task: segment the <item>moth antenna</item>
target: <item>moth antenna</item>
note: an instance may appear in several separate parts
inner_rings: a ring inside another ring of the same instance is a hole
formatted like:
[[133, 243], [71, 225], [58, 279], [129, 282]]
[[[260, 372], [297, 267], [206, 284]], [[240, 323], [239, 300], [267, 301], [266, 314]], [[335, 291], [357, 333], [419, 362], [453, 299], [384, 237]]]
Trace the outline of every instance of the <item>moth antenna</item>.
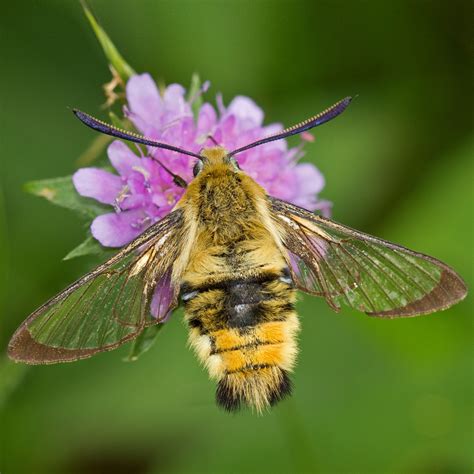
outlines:
[[[173, 146], [157, 142], [135, 133], [123, 130], [99, 120], [83, 112], [73, 108], [73, 113], [86, 125], [95, 130], [105, 134], [124, 139], [137, 143], [168, 149], [186, 154], [191, 154], [191, 156], [197, 156], [197, 155]], [[180, 176], [174, 173], [158, 159], [152, 156], [151, 158], [157, 162], [167, 173], [173, 177], [173, 181], [178, 187], [187, 188], [187, 182]]]
[[153, 147], [165, 149], [195, 157], [202, 161], [202, 157], [199, 154], [164, 143], [153, 140], [142, 135], [124, 130], [107, 123], [95, 118], [88, 114], [77, 109], [73, 109], [73, 112], [79, 120], [87, 126], [95, 130], [110, 136]]
[[352, 100], [352, 97], [346, 97], [320, 113], [306, 120], [277, 133], [263, 138], [254, 142], [232, 151], [228, 155], [229, 157], [255, 147], [269, 142], [282, 139], [290, 136], [295, 135], [325, 123], [339, 115], [345, 110]]
[[211, 140], [212, 141], [214, 145], [219, 146], [220, 146], [218, 142], [217, 142], [213, 136], [214, 135], [208, 134], [207, 138]]

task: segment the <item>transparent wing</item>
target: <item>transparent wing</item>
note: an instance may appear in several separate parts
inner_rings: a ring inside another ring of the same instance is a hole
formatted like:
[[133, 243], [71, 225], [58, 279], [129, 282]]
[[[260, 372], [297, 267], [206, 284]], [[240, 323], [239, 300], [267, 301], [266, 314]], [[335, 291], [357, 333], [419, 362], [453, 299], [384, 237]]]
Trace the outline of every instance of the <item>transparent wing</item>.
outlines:
[[[80, 279], [32, 313], [14, 334], [9, 345], [9, 356], [15, 360], [36, 364], [71, 361], [88, 357], [98, 352], [110, 350], [137, 336], [146, 326], [160, 322], [177, 304], [177, 290], [169, 285], [172, 265], [180, 250], [180, 244], [183, 240], [183, 225], [182, 212], [178, 209], [154, 225], [108, 261]], [[154, 317], [151, 316], [151, 302], [154, 299]]]
[[464, 298], [467, 292], [464, 282], [450, 267], [436, 259], [410, 250], [386, 241], [364, 234], [290, 204], [274, 198], [270, 198], [274, 218], [282, 231], [283, 242], [288, 251], [288, 261], [294, 282], [300, 290], [324, 297], [329, 305], [337, 311], [342, 303], [370, 315], [383, 317], [410, 316], [429, 313], [448, 308]]

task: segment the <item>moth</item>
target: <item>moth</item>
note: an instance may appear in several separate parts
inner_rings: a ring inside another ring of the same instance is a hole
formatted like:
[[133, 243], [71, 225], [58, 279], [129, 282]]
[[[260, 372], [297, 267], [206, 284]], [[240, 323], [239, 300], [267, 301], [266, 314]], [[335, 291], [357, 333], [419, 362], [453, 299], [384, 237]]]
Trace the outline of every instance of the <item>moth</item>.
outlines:
[[46, 364], [84, 359], [103, 351], [111, 350], [135, 338], [146, 328], [161, 323], [181, 302], [189, 329], [190, 344], [217, 384], [216, 397], [218, 405], [231, 412], [245, 405], [260, 411], [276, 403], [291, 392], [289, 373], [293, 369], [298, 351], [296, 337], [300, 328], [295, 306], [297, 290], [322, 297], [335, 312], [345, 305], [372, 316], [386, 318], [415, 316], [446, 309], [463, 299], [467, 291], [463, 280], [449, 266], [434, 258], [360, 232], [271, 196], [240, 168], [236, 156], [247, 149], [303, 132], [331, 120], [345, 110], [352, 98], [347, 97], [315, 116], [283, 131], [229, 152], [217, 144], [195, 153], [112, 126], [78, 110], [73, 111], [84, 124], [99, 132], [148, 146], [167, 149], [194, 157], [193, 179], [189, 184], [162, 165], [174, 178], [176, 184], [187, 189], [170, 214], [149, 228], [109, 260], [81, 278], [31, 314], [13, 335], [8, 349], [11, 359], [31, 364]]

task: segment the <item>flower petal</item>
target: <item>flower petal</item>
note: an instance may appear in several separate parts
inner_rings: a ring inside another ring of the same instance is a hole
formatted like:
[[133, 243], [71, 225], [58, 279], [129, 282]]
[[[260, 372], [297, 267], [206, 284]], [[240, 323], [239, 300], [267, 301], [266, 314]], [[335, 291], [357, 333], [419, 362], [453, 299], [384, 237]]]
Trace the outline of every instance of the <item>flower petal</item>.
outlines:
[[185, 89], [179, 84], [170, 84], [166, 89], [164, 93], [164, 99], [168, 106], [180, 106], [184, 103], [184, 99]]
[[154, 294], [151, 302], [150, 309], [151, 315], [161, 322], [164, 322], [170, 314], [170, 305], [174, 295], [174, 289], [171, 280], [171, 271], [167, 271], [163, 277], [158, 281], [154, 291]]
[[133, 167], [139, 167], [141, 162], [139, 157], [133, 153], [128, 146], [124, 143], [120, 141], [116, 140], [110, 144], [107, 151], [109, 159], [114, 167], [122, 176], [126, 178], [134, 171]]
[[73, 176], [73, 183], [78, 193], [83, 196], [92, 198], [104, 204], [114, 204], [115, 198], [120, 192], [123, 186], [120, 177], [117, 176], [107, 171], [96, 168], [81, 168]]
[[297, 192], [301, 195], [316, 195], [324, 188], [325, 182], [324, 178], [321, 172], [313, 165], [309, 163], [302, 163], [295, 166], [294, 171], [296, 175], [298, 182]]
[[318, 200], [313, 209], [312, 210], [318, 211], [325, 217], [329, 217], [331, 216], [332, 206], [332, 202], [325, 200]]
[[103, 246], [110, 247], [120, 247], [130, 242], [144, 231], [145, 225], [140, 226], [140, 223], [143, 223], [147, 216], [141, 208], [136, 210], [129, 210], [118, 213], [110, 213], [101, 215], [95, 218], [91, 226], [91, 233]]
[[251, 99], [245, 96], [237, 96], [231, 101], [226, 112], [234, 115], [242, 122], [241, 124], [244, 130], [253, 127], [260, 127], [263, 122], [264, 114], [261, 108]]
[[286, 168], [288, 169], [282, 169], [278, 174], [275, 179], [266, 183], [267, 184], [266, 189], [269, 194], [276, 197], [290, 202], [295, 204], [295, 196], [298, 196], [297, 178], [293, 170]]
[[159, 119], [163, 109], [163, 101], [160, 95], [157, 87], [154, 81], [150, 75], [145, 73], [146, 74], [136, 75], [131, 77], [126, 86], [126, 92], [128, 104], [132, 114], [136, 115], [145, 122], [148, 122], [150, 125], [159, 124]]
[[185, 94], [185, 90], [180, 84], [171, 84], [166, 89], [163, 95], [165, 112], [162, 115], [162, 125], [166, 127], [170, 126], [174, 122], [186, 117], [192, 117], [191, 106], [186, 101], [184, 96]]
[[217, 115], [215, 110], [210, 103], [204, 103], [200, 109], [198, 119], [197, 128], [198, 134], [207, 134], [211, 132], [216, 123]]

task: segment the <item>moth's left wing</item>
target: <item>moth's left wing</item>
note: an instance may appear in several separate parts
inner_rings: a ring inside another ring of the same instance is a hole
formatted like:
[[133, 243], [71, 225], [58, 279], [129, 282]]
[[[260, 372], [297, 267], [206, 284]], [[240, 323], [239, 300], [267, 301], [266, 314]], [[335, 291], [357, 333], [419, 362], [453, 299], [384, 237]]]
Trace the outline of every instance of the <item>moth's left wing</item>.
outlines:
[[144, 328], [162, 321], [177, 304], [178, 290], [170, 279], [174, 261], [180, 253], [182, 243], [186, 241], [182, 212], [179, 208], [148, 229], [136, 239], [110, 259], [77, 281], [32, 313], [17, 330], [9, 343], [8, 352], [11, 359], [32, 364], [44, 364], [77, 360], [89, 357], [99, 352], [110, 350], [138, 336]]
[[408, 317], [446, 309], [464, 298], [467, 292], [465, 284], [459, 275], [447, 265], [434, 258], [357, 231], [275, 198], [270, 198], [272, 216], [280, 231], [288, 254], [287, 258], [294, 282], [300, 290], [324, 297], [329, 305], [336, 311], [344, 304], [373, 316], [386, 317]]

